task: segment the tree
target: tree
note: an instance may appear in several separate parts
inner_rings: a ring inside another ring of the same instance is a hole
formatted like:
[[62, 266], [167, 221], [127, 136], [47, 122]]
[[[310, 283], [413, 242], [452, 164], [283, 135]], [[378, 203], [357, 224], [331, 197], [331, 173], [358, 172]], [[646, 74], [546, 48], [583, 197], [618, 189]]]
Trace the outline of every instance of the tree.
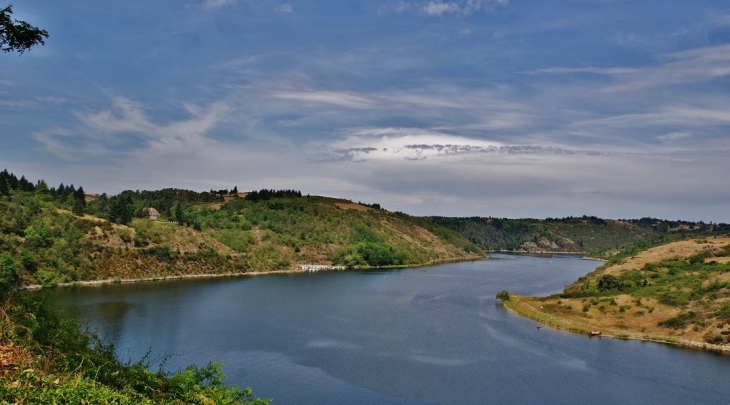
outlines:
[[49, 35], [47, 31], [32, 26], [26, 22], [11, 19], [12, 11], [12, 5], [9, 5], [0, 11], [0, 48], [4, 52], [16, 51], [21, 54], [38, 44], [45, 45], [44, 39], [47, 39]]
[[507, 290], [503, 290], [496, 294], [496, 298], [501, 300], [503, 302], [509, 300], [510, 300], [510, 295], [508, 291]]
[[10, 196], [10, 194], [9, 187], [5, 178], [4, 177], [0, 177], [0, 196]]

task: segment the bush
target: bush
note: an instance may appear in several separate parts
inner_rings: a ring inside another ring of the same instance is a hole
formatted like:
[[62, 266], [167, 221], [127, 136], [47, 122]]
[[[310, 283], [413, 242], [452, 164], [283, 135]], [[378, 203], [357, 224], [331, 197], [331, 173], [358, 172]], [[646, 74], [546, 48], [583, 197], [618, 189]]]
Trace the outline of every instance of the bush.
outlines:
[[370, 242], [366, 242], [358, 245], [357, 252], [368, 265], [373, 266], [386, 266], [395, 264], [395, 258], [394, 251], [392, 247]]
[[681, 314], [675, 317], [666, 320], [658, 323], [659, 326], [665, 327], [673, 329], [682, 329], [686, 328], [689, 322], [696, 317], [696, 313], [689, 311], [691, 312]]
[[604, 275], [599, 279], [597, 287], [599, 291], [605, 291], [620, 290], [622, 287], [622, 282], [616, 277], [612, 275]]

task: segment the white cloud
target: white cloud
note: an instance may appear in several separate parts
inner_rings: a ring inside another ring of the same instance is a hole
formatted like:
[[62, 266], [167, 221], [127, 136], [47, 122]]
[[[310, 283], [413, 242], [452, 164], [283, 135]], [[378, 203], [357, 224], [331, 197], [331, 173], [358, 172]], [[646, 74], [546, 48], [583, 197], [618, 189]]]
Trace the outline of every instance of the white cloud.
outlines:
[[671, 132], [673, 133], [669, 133], [658, 136], [656, 138], [662, 141], [667, 142], [672, 142], [689, 138], [693, 137], [692, 136], [692, 134], [688, 132]]
[[21, 109], [30, 108], [34, 108], [38, 107], [38, 103], [33, 101], [21, 100], [8, 100], [0, 99], [0, 107], [13, 108]]
[[293, 13], [293, 8], [291, 4], [287, 3], [276, 6], [274, 9], [275, 11], [283, 13]]
[[478, 12], [491, 10], [496, 6], [505, 6], [509, 4], [509, 0], [463, 0], [443, 1], [439, 0], [435, 1], [399, 1], [395, 3], [380, 7], [379, 12], [384, 13], [391, 12], [400, 13], [408, 11], [413, 11], [431, 16], [437, 17], [450, 14], [457, 15], [470, 15]]
[[555, 67], [542, 69], [526, 72], [528, 74], [562, 74], [585, 73], [589, 73], [615, 76], [638, 72], [640, 69], [632, 68], [623, 68], [619, 67], [611, 68], [606, 68], [590, 66], [590, 67], [569, 68], [563, 67]]
[[[113, 100], [111, 108], [93, 113], [74, 113], [80, 124], [74, 131], [67, 129], [58, 129], [34, 133], [34, 138], [43, 144], [49, 152], [64, 160], [76, 160], [79, 156], [96, 157], [111, 154], [115, 155], [136, 153], [140, 151], [150, 151], [157, 156], [194, 153], [208, 141], [207, 135], [224, 120], [230, 109], [226, 104], [216, 103], [204, 108], [192, 105], [183, 105], [191, 118], [171, 122], [163, 125], [155, 123], [146, 116], [144, 105], [121, 97]], [[141, 140], [133, 146], [128, 145], [131, 136]]]
[[328, 91], [306, 90], [282, 90], [269, 93], [269, 97], [273, 98], [296, 101], [301, 101], [306, 103], [325, 104], [333, 105], [355, 109], [363, 109], [374, 108], [378, 105], [369, 98], [349, 93]]
[[665, 55], [661, 59], [667, 62], [655, 67], [648, 67], [636, 71], [631, 74], [624, 74], [616, 84], [607, 88], [608, 91], [628, 91], [643, 90], [653, 87], [675, 86], [684, 84], [708, 82], [713, 80], [730, 76], [730, 44], [693, 49]]
[[711, 25], [722, 26], [730, 26], [730, 14], [721, 14], [713, 13], [708, 16], [708, 19]]
[[205, 0], [202, 4], [201, 6], [205, 9], [210, 10], [215, 10], [219, 9], [224, 6], [238, 3], [238, 0]]
[[478, 155], [504, 156], [509, 155], [517, 156], [582, 155], [598, 156], [607, 154], [590, 151], [585, 151], [533, 145], [509, 145], [502, 142], [454, 135], [433, 131], [411, 128], [365, 128], [351, 131], [340, 139], [324, 144], [317, 142], [310, 145], [309, 149], [312, 154], [325, 154], [328, 158], [336, 160], [370, 161], [407, 160], [425, 160], [431, 158], [452, 158], [463, 160]]
[[438, 16], [449, 13], [461, 13], [461, 7], [453, 2], [448, 3], [438, 2], [431, 2], [424, 6], [423, 7], [423, 11], [427, 14], [433, 16]]
[[655, 112], [640, 113], [616, 115], [609, 117], [589, 120], [577, 121], [572, 124], [572, 126], [589, 128], [604, 127], [619, 129], [624, 129], [628, 127], [639, 127], [662, 126], [672, 125], [673, 126], [695, 126], [699, 127], [721, 125], [726, 125], [730, 124], [730, 111], [723, 109], [718, 109], [702, 108], [691, 106], [668, 106], [662, 108]]

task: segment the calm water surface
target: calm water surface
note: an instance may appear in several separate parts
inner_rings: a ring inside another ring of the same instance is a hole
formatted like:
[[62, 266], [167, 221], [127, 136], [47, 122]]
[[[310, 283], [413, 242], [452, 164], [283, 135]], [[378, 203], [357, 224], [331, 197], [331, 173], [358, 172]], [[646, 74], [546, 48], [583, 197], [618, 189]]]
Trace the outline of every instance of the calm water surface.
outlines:
[[274, 398], [274, 404], [485, 404], [493, 403], [638, 404], [730, 404], [730, 357], [641, 342], [589, 338], [547, 328], [537, 329], [535, 323], [502, 310], [493, 295], [503, 289], [522, 294], [547, 294], [560, 291], [567, 284], [593, 270], [599, 263], [568, 256], [541, 257], [496, 255], [493, 259], [395, 271], [344, 272], [167, 282], [61, 289], [50, 292], [50, 298], [115, 345], [120, 358], [138, 360], [151, 348], [153, 360], [168, 356], [165, 369], [175, 370], [189, 363], [206, 364], [209, 360], [223, 361], [228, 383], [253, 387], [255, 395]]

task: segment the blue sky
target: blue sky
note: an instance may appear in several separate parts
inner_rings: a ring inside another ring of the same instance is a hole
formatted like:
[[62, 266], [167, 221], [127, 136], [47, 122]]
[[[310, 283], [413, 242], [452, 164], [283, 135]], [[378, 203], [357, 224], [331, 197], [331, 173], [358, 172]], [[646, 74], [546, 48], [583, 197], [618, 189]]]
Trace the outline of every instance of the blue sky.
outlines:
[[283, 188], [380, 204], [387, 208], [417, 215], [524, 217], [556, 217], [586, 214], [609, 218], [643, 217], [730, 222], [730, 1], [519, 0], [277, 1], [220, 0], [128, 1], [31, 0], [14, 2], [14, 17], [48, 30], [47, 44], [24, 54], [0, 54], [0, 165], [30, 178], [81, 185], [89, 192], [117, 193], [125, 189], [189, 188], [193, 190]]

